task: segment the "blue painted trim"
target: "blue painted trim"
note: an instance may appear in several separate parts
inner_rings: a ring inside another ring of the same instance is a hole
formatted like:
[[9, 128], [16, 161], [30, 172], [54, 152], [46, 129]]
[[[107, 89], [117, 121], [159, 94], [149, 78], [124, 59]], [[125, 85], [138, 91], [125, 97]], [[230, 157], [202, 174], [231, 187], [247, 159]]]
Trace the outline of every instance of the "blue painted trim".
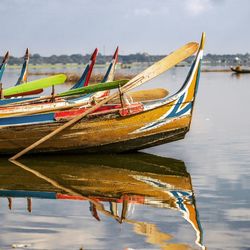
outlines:
[[1, 82], [3, 74], [5, 70], [7, 64], [5, 63], [1, 65], [0, 70], [0, 82]]
[[18, 98], [4, 99], [0, 100], [0, 106], [3, 105], [9, 104], [22, 101], [31, 100], [35, 97], [27, 97], [25, 98]]
[[81, 77], [77, 83], [75, 83], [75, 85], [70, 89], [73, 90], [71, 89], [76, 89], [84, 86], [84, 84], [86, 80], [87, 75], [90, 67], [89, 64], [88, 64], [85, 69]]
[[106, 72], [104, 77], [102, 81], [101, 80], [102, 83], [106, 82], [108, 78], [111, 71], [113, 65], [113, 61], [112, 61], [109, 66], [107, 72]]
[[23, 198], [33, 198], [50, 199], [56, 199], [56, 193], [54, 192], [49, 192], [33, 191], [15, 190], [0, 190], [0, 197]]
[[27, 68], [28, 64], [26, 60], [25, 61], [23, 64], [20, 76], [19, 77], [16, 84], [14, 85], [16, 86], [20, 85], [23, 81], [23, 79], [25, 75]]
[[4, 126], [19, 125], [31, 124], [40, 123], [44, 123], [55, 122], [54, 117], [54, 113], [49, 113], [47, 114], [42, 114], [26, 116], [16, 117], [12, 117], [0, 118], [0, 126]]

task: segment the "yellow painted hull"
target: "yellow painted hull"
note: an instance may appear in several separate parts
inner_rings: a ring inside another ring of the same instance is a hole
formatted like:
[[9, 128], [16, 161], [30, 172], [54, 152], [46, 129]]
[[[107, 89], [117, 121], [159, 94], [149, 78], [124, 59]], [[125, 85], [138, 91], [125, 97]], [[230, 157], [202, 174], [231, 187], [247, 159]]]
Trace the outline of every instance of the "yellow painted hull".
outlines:
[[[160, 119], [169, 109], [170, 105], [164, 105], [154, 109], [130, 116], [122, 117], [115, 116], [110, 118], [106, 117], [88, 118], [81, 121], [57, 136], [36, 148], [33, 152], [39, 152], [60, 151], [65, 150], [69, 151], [84, 150], [84, 152], [98, 152], [102, 151], [117, 152], [122, 152], [141, 149], [168, 142], [184, 138], [185, 134], [189, 129], [191, 115], [183, 116], [178, 118], [166, 120], [166, 124], [144, 131], [138, 131], [143, 127]], [[0, 153], [14, 153], [28, 146], [37, 140], [41, 138], [63, 124], [62, 122], [57, 122], [48, 124], [33, 124], [18, 126], [9, 126], [0, 128]]]

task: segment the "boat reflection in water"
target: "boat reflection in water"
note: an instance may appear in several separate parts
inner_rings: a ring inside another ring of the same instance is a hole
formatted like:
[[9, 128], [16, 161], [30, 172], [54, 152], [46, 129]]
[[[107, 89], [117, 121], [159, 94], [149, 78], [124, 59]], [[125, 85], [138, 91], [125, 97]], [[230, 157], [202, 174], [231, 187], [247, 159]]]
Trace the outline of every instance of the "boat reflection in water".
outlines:
[[[14, 162], [9, 165], [0, 160], [0, 197], [8, 198], [8, 205], [11, 210], [16, 197], [27, 199], [27, 208], [28, 212], [32, 212], [32, 201], [34, 198], [43, 199], [56, 199], [77, 200], [85, 202], [89, 202], [90, 212], [95, 219], [100, 222], [100, 215], [104, 215], [109, 217], [120, 223], [127, 223], [133, 225], [134, 233], [145, 236], [145, 241], [163, 249], [191, 249], [188, 244], [172, 242], [173, 237], [170, 233], [163, 231], [156, 223], [152, 223], [145, 221], [138, 221], [130, 218], [129, 213], [139, 205], [143, 205], [163, 209], [177, 210], [182, 217], [191, 225], [196, 234], [195, 242], [201, 249], [205, 249], [203, 242], [203, 234], [197, 210], [190, 176], [186, 169], [184, 162], [177, 160], [141, 153], [112, 155], [68, 156], [64, 158], [61, 156], [46, 156], [46, 160], [43, 156], [39, 156], [24, 159], [22, 163], [18, 162]], [[162, 220], [168, 220], [164, 216]]]

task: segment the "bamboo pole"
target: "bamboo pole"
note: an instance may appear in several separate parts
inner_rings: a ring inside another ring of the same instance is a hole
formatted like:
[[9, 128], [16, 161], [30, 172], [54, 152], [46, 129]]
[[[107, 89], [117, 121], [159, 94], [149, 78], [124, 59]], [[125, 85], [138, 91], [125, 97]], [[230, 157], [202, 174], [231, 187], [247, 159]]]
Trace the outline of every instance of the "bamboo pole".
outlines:
[[[198, 43], [192, 42], [183, 46], [149, 67], [132, 79], [126, 84], [121, 88], [121, 92], [124, 93], [150, 80], [171, 68], [196, 52], [199, 46]], [[63, 125], [59, 127], [44, 137], [29, 146], [9, 159], [11, 160], [15, 160], [33, 149], [51, 138], [67, 128], [73, 125], [79, 121], [87, 115], [95, 111], [104, 104], [113, 99], [119, 97], [119, 91], [104, 99], [100, 102], [80, 115], [67, 122]]]

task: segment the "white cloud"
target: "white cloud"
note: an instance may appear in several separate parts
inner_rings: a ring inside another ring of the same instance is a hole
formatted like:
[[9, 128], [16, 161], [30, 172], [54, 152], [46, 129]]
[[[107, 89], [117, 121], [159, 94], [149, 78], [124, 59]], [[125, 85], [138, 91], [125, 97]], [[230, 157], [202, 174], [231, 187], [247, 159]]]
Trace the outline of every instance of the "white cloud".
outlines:
[[199, 15], [206, 11], [211, 9], [212, 7], [212, 5], [211, 0], [186, 0], [186, 4], [185, 2], [186, 7], [189, 12], [189, 14], [194, 15], [194, 16]]
[[134, 15], [137, 16], [148, 16], [152, 14], [152, 13], [149, 9], [145, 8], [141, 8], [139, 9], [135, 9], [134, 11]]

